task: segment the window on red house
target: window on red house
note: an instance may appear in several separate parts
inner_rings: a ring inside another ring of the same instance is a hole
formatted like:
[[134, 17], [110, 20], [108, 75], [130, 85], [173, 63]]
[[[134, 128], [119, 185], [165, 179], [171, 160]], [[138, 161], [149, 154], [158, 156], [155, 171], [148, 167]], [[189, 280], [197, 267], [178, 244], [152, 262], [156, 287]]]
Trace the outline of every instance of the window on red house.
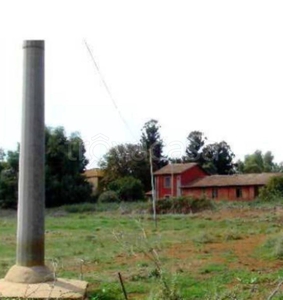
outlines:
[[166, 176], [165, 178], [164, 176], [164, 188], [171, 188], [171, 177], [170, 176]]
[[236, 187], [236, 197], [238, 198], [242, 198], [242, 189], [238, 187], [237, 189]]
[[212, 198], [214, 199], [218, 198], [218, 189], [217, 188], [213, 188], [212, 191]]

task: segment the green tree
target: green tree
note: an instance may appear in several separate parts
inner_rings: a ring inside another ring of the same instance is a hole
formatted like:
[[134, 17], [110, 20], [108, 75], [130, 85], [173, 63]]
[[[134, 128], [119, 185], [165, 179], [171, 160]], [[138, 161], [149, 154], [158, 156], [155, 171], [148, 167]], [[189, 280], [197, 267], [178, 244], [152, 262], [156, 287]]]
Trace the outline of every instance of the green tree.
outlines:
[[142, 129], [142, 134], [140, 142], [147, 155], [147, 158], [150, 148], [152, 151], [153, 167], [154, 171], [159, 169], [167, 164], [168, 162], [167, 158], [163, 156], [163, 150], [164, 144], [162, 138], [161, 140], [160, 130], [161, 126], [159, 125], [157, 120], [152, 119], [147, 122], [144, 125]]
[[4, 161], [5, 156], [5, 152], [3, 148], [0, 148], [0, 162]]
[[264, 188], [261, 189], [259, 197], [260, 197], [260, 199], [267, 201], [275, 200], [283, 197], [283, 175], [281, 176], [275, 176], [269, 179], [268, 183], [267, 184]]
[[237, 166], [237, 168], [238, 172], [243, 173], [253, 173], [272, 172], [282, 172], [283, 168], [282, 169], [282, 164], [276, 164], [274, 161], [274, 157], [271, 151], [267, 151], [264, 155], [261, 150], [257, 150], [252, 154], [246, 155], [244, 159], [244, 161], [238, 161]]
[[133, 144], [121, 144], [111, 148], [103, 157], [99, 164], [104, 171], [104, 176], [103, 181], [106, 186], [111, 182], [117, 179], [125, 177], [131, 176], [135, 178], [140, 179], [144, 186], [149, 183], [150, 185], [149, 166], [146, 153], [141, 145]]
[[238, 159], [236, 163], [235, 164], [236, 172], [241, 174], [244, 173], [244, 168], [245, 166], [243, 161], [239, 159]]
[[20, 145], [18, 142], [17, 150], [13, 151], [8, 151], [6, 156], [7, 158], [7, 163], [9, 167], [13, 169], [17, 174], [19, 170], [19, 157], [20, 149]]
[[274, 160], [274, 156], [273, 156], [271, 151], [267, 151], [263, 156], [263, 171], [266, 172], [272, 172], [274, 169], [275, 165], [273, 161]]
[[91, 187], [82, 174], [88, 162], [85, 156], [85, 149], [83, 141], [78, 133], [72, 133], [70, 137], [66, 136], [65, 131], [63, 127], [59, 127], [55, 128], [46, 128], [46, 206], [59, 206], [59, 205], [76, 203], [89, 201], [91, 198]]
[[235, 165], [233, 162], [233, 160], [235, 156], [230, 147], [225, 141], [221, 141], [223, 142], [217, 143], [209, 144], [204, 147], [202, 153], [202, 157], [203, 161], [202, 165], [205, 170], [212, 174], [217, 174], [226, 175], [235, 173]]
[[279, 162], [281, 163], [274, 163], [273, 173], [274, 172], [278, 172], [283, 173], [283, 162]]
[[1, 171], [5, 168], [6, 164], [4, 160], [6, 154], [5, 153], [3, 149], [1, 147], [0, 150], [0, 173], [1, 175]]
[[146, 191], [147, 190], [151, 190], [151, 186], [150, 161], [149, 151], [151, 151], [152, 159], [153, 171], [160, 169], [168, 163], [168, 158], [163, 155], [163, 151], [164, 145], [163, 141], [161, 137], [160, 130], [161, 126], [159, 124], [157, 120], [152, 119], [145, 123], [141, 131], [142, 131], [140, 142], [144, 152], [145, 162], [145, 167], [141, 179]]
[[0, 160], [0, 207], [5, 208], [12, 207], [16, 207], [17, 203], [18, 181], [18, 175], [19, 153], [19, 145], [17, 151], [8, 151], [7, 155], [2, 149], [2, 154]]
[[259, 173], [263, 172], [264, 168], [263, 157], [262, 152], [258, 150], [256, 150], [253, 154], [245, 156], [244, 167], [244, 173]]
[[[85, 148], [82, 140], [78, 133], [74, 133], [67, 137], [62, 126], [57, 128], [46, 128], [45, 133], [46, 152], [45, 165], [46, 193], [45, 191], [46, 206], [56, 206], [87, 201], [91, 199], [91, 194], [92, 188], [83, 175], [84, 169], [88, 162], [85, 157]], [[6, 161], [0, 163], [2, 167], [0, 182], [0, 206], [5, 207], [9, 207], [16, 206], [17, 200], [19, 155], [19, 145], [17, 151], [8, 151]]]
[[192, 131], [188, 136], [187, 138], [188, 144], [186, 148], [186, 154], [185, 159], [189, 162], [196, 162], [200, 164], [204, 164], [204, 160], [202, 154], [205, 143], [207, 139], [202, 132], [198, 131]]
[[235, 156], [230, 147], [224, 140], [218, 143], [213, 143], [207, 144], [207, 137], [202, 132], [198, 131], [192, 131], [187, 138], [188, 144], [187, 144], [185, 156], [182, 160], [184, 162], [195, 162], [202, 166], [205, 170], [212, 174], [233, 174], [235, 171], [235, 165], [233, 161]]
[[108, 186], [109, 190], [115, 191], [120, 199], [124, 201], [133, 201], [145, 199], [144, 198], [143, 186], [140, 180], [135, 178], [131, 176], [126, 176], [128, 177], [123, 177], [111, 182]]

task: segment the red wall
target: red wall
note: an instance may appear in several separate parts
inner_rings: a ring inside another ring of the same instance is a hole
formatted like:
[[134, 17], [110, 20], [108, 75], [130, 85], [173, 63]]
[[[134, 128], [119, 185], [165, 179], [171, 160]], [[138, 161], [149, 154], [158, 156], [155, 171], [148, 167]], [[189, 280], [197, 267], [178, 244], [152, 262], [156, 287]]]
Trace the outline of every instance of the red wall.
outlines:
[[[171, 198], [173, 190], [173, 197], [179, 196], [178, 195], [177, 183], [179, 179], [179, 186], [185, 186], [197, 179], [202, 178], [209, 175], [200, 167], [197, 165], [179, 174], [175, 174], [172, 176], [171, 174], [161, 175], [155, 175], [155, 179], [156, 193], [157, 199], [161, 199], [167, 196]], [[252, 200], [256, 198], [255, 191], [256, 186], [241, 186], [242, 193], [242, 197], [237, 198], [236, 190], [236, 186], [229, 186], [227, 187], [217, 187], [217, 200]], [[190, 195], [199, 198], [205, 195], [208, 198], [212, 198], [213, 187], [206, 187], [204, 188], [184, 188], [180, 189], [180, 195]], [[173, 178], [173, 189], [164, 187], [165, 179], [167, 177]]]
[[188, 184], [193, 181], [197, 179], [202, 178], [209, 175], [202, 169], [202, 168], [197, 165], [191, 168], [192, 169], [187, 170], [181, 174], [181, 186], [187, 185]]
[[171, 174], [163, 175], [156, 175], [155, 178], [156, 191], [157, 199], [160, 199], [165, 197], [166, 195], [171, 197], [172, 193], [172, 189], [170, 188], [165, 188], [164, 185], [165, 181], [165, 177], [171, 177], [171, 181], [173, 176], [173, 196], [176, 197], [177, 195], [177, 179], [180, 178], [180, 186], [186, 185], [195, 180], [209, 175], [197, 165], [185, 171], [181, 174], [175, 174], [172, 176]]
[[[241, 187], [242, 192], [242, 196], [241, 198], [237, 198], [236, 191], [236, 187], [219, 187], [217, 188], [218, 192], [218, 196], [215, 200], [251, 200], [255, 199], [255, 186], [245, 186]], [[205, 188], [192, 188], [182, 189], [182, 195], [190, 195], [196, 197], [200, 197], [205, 195], [206, 197], [211, 199], [212, 197], [212, 192], [213, 188], [212, 187], [209, 187]]]
[[176, 196], [177, 192], [177, 176], [181, 177], [178, 175], [174, 174], [173, 176], [169, 175], [169, 174], [167, 175], [156, 175], [155, 180], [157, 196], [157, 199], [160, 199], [166, 197], [164, 196], [169, 196], [171, 197], [172, 192], [172, 188], [167, 188], [163, 185], [165, 185], [165, 179], [166, 177], [170, 177], [172, 181], [172, 177], [173, 177], [173, 195]]

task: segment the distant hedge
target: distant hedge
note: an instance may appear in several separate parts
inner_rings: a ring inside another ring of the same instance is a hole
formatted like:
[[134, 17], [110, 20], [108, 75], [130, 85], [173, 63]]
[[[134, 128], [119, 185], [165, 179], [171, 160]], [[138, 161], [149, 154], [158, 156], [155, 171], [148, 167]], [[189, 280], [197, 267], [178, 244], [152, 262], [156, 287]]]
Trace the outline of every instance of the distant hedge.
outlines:
[[175, 198], [169, 198], [161, 199], [156, 202], [156, 210], [157, 214], [165, 214], [169, 213], [176, 214], [184, 214], [193, 213], [213, 208], [213, 204], [212, 204], [211, 200], [208, 199], [204, 197], [200, 198], [188, 197], [177, 197]]
[[112, 191], [106, 191], [104, 192], [99, 196], [98, 201], [100, 203], [118, 202], [120, 202], [120, 200], [116, 192]]
[[144, 198], [143, 186], [140, 180], [135, 178], [131, 176], [125, 176], [127, 177], [118, 178], [117, 180], [113, 181], [108, 185], [108, 189], [117, 193], [118, 197], [124, 201], [134, 201], [143, 200]]

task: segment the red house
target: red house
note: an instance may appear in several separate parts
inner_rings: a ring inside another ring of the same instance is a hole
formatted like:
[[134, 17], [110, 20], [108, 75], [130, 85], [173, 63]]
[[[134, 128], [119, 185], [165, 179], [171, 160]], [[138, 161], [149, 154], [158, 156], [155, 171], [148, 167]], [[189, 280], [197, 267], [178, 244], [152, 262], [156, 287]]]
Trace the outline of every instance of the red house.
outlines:
[[173, 197], [185, 195], [189, 195], [198, 198], [205, 196], [210, 199], [223, 200], [253, 200], [258, 196], [260, 188], [266, 185], [270, 178], [274, 176], [282, 176], [282, 173], [271, 173], [249, 174], [221, 175], [210, 175], [196, 163], [188, 163], [186, 164], [169, 164], [154, 173], [155, 179], [156, 198], [160, 199], [168, 197]]
[[187, 163], [185, 164], [169, 164], [154, 173], [155, 179], [155, 183], [156, 195], [157, 199], [168, 197], [174, 197], [182, 195], [182, 187], [187, 185], [196, 180], [208, 176], [208, 173], [201, 168], [197, 163]]

